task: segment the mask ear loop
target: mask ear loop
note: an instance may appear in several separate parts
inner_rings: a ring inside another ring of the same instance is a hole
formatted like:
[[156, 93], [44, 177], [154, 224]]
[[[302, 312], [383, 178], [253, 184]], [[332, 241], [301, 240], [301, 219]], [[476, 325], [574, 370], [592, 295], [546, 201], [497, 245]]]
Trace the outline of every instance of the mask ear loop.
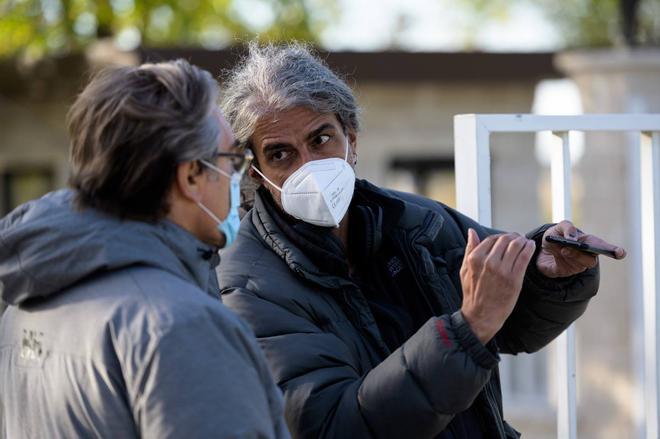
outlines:
[[281, 192], [283, 192], [282, 188], [277, 185], [274, 183], [269, 179], [257, 168], [253, 165], [251, 165], [251, 168], [258, 174], [266, 181], [275, 188]]
[[[199, 161], [212, 170], [215, 171], [231, 180], [233, 179], [233, 175], [231, 175], [225, 171], [205, 160], [201, 160]], [[223, 223], [227, 219], [223, 220], [219, 218], [209, 209], [200, 202], [195, 203], [206, 213], [219, 224]], [[243, 173], [238, 173], [241, 174]]]
[[224, 220], [219, 219], [214, 213], [200, 202], [199, 201], [196, 203], [198, 207], [199, 207], [206, 213], [214, 220], [217, 222], [215, 223], [221, 224]]

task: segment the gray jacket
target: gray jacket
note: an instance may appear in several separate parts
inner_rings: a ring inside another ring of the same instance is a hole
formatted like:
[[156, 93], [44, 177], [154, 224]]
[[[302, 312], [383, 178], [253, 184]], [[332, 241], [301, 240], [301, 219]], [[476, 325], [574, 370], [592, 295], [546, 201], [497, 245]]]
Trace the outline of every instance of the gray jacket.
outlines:
[[193, 438], [285, 438], [290, 437], [282, 418], [282, 399], [249, 327], [220, 303], [214, 270], [218, 255], [180, 227], [166, 221], [155, 224], [133, 221], [121, 221], [90, 209], [80, 212], [71, 209], [71, 191], [59, 191], [22, 206], [0, 221], [0, 299], [10, 305], [0, 319], [0, 438], [129, 438], [133, 437], [166, 438], [178, 437]]

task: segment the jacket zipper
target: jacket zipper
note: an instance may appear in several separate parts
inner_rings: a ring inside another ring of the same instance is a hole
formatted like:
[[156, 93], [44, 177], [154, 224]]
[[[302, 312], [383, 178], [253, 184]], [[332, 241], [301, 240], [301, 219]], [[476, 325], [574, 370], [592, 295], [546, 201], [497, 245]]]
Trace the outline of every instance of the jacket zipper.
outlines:
[[[497, 402], [491, 382], [492, 378], [486, 384], [483, 390], [490, 413], [495, 421], [498, 435], [502, 439], [506, 439], [506, 433], [504, 428], [503, 419], [498, 408]], [[419, 278], [423, 277], [415, 265], [411, 264], [413, 249], [409, 242], [414, 242], [415, 239], [404, 239], [404, 243], [402, 249], [408, 264], [415, 274], [414, 278], [418, 289], [423, 296], [432, 313], [434, 312], [432, 305], [429, 301], [427, 294], [434, 294], [433, 291], [429, 291], [421, 285]], [[425, 231], [428, 227], [429, 221], [425, 220], [421, 230], [415, 237], [415, 238]], [[457, 308], [458, 305], [453, 298], [449, 298], [449, 305], [453, 308]]]

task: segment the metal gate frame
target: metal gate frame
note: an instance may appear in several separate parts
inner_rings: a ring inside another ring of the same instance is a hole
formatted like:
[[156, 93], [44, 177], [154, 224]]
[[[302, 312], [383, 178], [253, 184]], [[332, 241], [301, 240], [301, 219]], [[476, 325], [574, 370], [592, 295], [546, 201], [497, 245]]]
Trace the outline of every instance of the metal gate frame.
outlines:
[[[492, 226], [490, 162], [490, 133], [530, 133], [549, 131], [561, 139], [561, 145], [553, 150], [551, 166], [553, 221], [571, 220], [571, 171], [569, 131], [592, 132], [597, 131], [640, 132], [640, 166], [639, 173], [641, 193], [641, 236], [646, 237], [641, 241], [642, 259], [642, 283], [644, 326], [644, 377], [641, 384], [644, 393], [645, 435], [646, 439], [658, 439], [659, 435], [660, 405], [659, 345], [660, 291], [660, 114], [598, 114], [566, 116], [512, 115], [506, 114], [468, 114], [454, 116], [455, 160], [458, 210], [486, 226]], [[575, 343], [574, 328], [572, 324], [557, 340], [558, 368], [557, 434], [559, 439], [573, 439], [577, 438]]]

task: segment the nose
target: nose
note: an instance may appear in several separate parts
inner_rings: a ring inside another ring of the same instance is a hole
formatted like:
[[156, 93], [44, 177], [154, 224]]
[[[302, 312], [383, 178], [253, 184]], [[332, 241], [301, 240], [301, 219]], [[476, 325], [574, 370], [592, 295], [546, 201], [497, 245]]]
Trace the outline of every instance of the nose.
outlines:
[[317, 160], [325, 158], [321, 152], [312, 150], [307, 146], [300, 147], [298, 152], [299, 160], [298, 166], [302, 166], [308, 162]]
[[299, 148], [299, 158], [300, 162], [299, 165], [301, 166], [307, 163], [308, 162], [313, 160], [313, 157], [311, 152], [304, 146], [303, 146]]

